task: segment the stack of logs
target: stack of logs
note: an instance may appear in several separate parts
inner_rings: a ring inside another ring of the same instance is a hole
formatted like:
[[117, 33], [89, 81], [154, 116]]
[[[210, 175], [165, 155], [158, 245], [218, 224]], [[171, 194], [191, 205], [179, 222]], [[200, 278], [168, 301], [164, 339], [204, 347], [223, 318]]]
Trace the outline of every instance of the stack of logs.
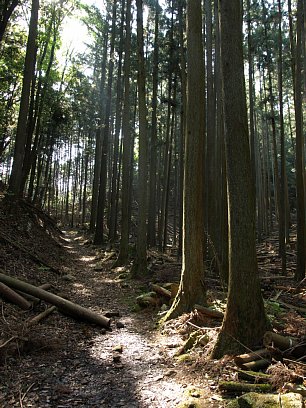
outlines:
[[54, 306], [47, 309], [39, 315], [33, 318], [30, 324], [37, 323], [56, 309], [64, 314], [79, 320], [94, 324], [104, 328], [104, 329], [111, 330], [110, 325], [110, 319], [105, 316], [97, 314], [90, 310], [48, 291], [52, 286], [47, 284], [39, 287], [30, 284], [15, 278], [9, 276], [5, 274], [0, 269], [0, 296], [15, 304], [24, 310], [30, 310], [40, 299]]
[[[224, 392], [235, 393], [256, 391], [263, 392], [268, 392], [273, 390], [273, 386], [271, 383], [271, 375], [258, 371], [264, 370], [274, 363], [279, 361], [285, 364], [295, 364], [305, 369], [306, 367], [301, 361], [306, 359], [306, 342], [299, 343], [294, 339], [282, 336], [273, 332], [269, 331], [264, 334], [263, 342], [264, 348], [250, 353], [238, 355], [233, 358], [238, 367], [236, 370], [238, 374], [238, 381], [221, 381], [219, 385], [219, 389]], [[290, 390], [302, 394], [305, 398], [306, 394], [305, 387], [294, 384], [290, 384]], [[303, 383], [303, 378], [299, 376], [295, 376], [294, 381], [299, 384]], [[241, 382], [245, 380], [249, 382]]]

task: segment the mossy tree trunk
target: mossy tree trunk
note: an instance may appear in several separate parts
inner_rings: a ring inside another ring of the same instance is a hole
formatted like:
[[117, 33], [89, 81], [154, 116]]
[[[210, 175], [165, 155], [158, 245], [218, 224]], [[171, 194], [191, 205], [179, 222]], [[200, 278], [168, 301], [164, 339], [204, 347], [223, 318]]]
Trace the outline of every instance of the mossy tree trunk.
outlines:
[[255, 236], [255, 190], [254, 175], [252, 171], [249, 146], [246, 99], [244, 76], [242, 37], [242, 17], [240, 0], [220, 0], [221, 57], [223, 76], [225, 131], [229, 217], [229, 287], [227, 308], [221, 330], [216, 343], [212, 356], [217, 358], [227, 354], [234, 354], [245, 350], [243, 345], [251, 348], [262, 341], [262, 337], [268, 326], [259, 281], [256, 255]]
[[191, 311], [196, 303], [206, 305], [206, 292], [204, 282], [203, 239], [204, 218], [203, 209], [203, 187], [204, 165], [203, 161], [204, 153], [205, 121], [204, 63], [202, 33], [202, 13], [200, 0], [194, 0], [187, 3], [187, 113], [185, 148], [184, 189], [183, 196], [183, 253], [181, 279], [179, 290], [171, 308], [163, 320], [168, 320], [176, 317], [185, 312]]

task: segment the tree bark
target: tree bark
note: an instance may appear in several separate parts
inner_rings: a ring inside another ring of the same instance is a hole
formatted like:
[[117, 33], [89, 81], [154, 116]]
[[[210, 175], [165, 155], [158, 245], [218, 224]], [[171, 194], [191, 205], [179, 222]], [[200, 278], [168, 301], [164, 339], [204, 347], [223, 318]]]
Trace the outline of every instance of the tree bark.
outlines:
[[131, 147], [132, 143], [131, 139], [130, 120], [130, 64], [131, 42], [131, 0], [127, 0], [126, 11], [126, 24], [125, 47], [124, 72], [124, 100], [122, 126], [123, 141], [122, 164], [122, 176], [121, 223], [120, 252], [114, 266], [118, 266], [125, 265], [128, 261], [129, 224], [129, 213], [130, 191], [130, 174], [132, 170], [130, 165], [131, 157]]
[[36, 44], [38, 20], [39, 0], [32, 0], [32, 7], [27, 46], [24, 69], [22, 89], [17, 127], [13, 162], [9, 185], [9, 189], [13, 194], [17, 196], [22, 194], [22, 169], [24, 160], [26, 139], [27, 134], [26, 134], [29, 106], [31, 82], [34, 76], [35, 65], [36, 61]]
[[244, 350], [244, 346], [251, 348], [261, 342], [263, 335], [267, 328], [267, 321], [259, 282], [256, 253], [255, 210], [255, 186], [251, 163], [249, 144], [245, 85], [244, 78], [242, 28], [242, 12], [240, 0], [220, 0], [221, 53], [224, 100], [225, 132], [229, 217], [229, 286], [227, 307], [222, 327], [212, 354], [215, 359], [227, 354], [236, 354]]
[[204, 281], [203, 229], [204, 225], [203, 203], [204, 151], [205, 124], [204, 92], [204, 62], [202, 32], [202, 12], [200, 0], [194, 0], [187, 3], [187, 115], [185, 149], [185, 161], [183, 207], [183, 255], [181, 277], [179, 290], [171, 308], [163, 320], [174, 318], [185, 312], [190, 312], [196, 303], [206, 305], [206, 291]]
[[137, 80], [138, 88], [139, 110], [139, 160], [138, 165], [139, 169], [138, 174], [138, 209], [137, 232], [136, 257], [131, 271], [132, 277], [137, 277], [145, 275], [147, 272], [147, 224], [146, 220], [147, 216], [147, 130], [148, 132], [147, 123], [146, 88], [145, 60], [144, 55], [143, 22], [143, 4], [142, 0], [136, 0], [137, 10], [137, 40], [138, 62], [138, 75]]

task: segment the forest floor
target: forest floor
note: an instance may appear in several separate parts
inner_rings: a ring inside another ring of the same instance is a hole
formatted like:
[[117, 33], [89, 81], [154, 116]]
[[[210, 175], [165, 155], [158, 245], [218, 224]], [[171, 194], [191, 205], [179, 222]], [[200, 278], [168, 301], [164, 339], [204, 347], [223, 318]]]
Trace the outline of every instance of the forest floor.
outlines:
[[[170, 322], [161, 331], [157, 326], [159, 307], [140, 309], [136, 302], [136, 297], [149, 290], [149, 282], [179, 281], [180, 266], [174, 258], [154, 252], [150, 253], [151, 274], [149, 278], [137, 281], [131, 280], [124, 268], [111, 269], [114, 254], [111, 249], [103, 249], [92, 245], [88, 236], [84, 231], [68, 229], [61, 234], [50, 218], [26, 204], [5, 205], [0, 201], [0, 269], [6, 273], [37, 285], [52, 283], [52, 291], [100, 314], [110, 311], [114, 315], [111, 319], [111, 331], [66, 317], [56, 312], [29, 330], [27, 320], [48, 307], [43, 301], [29, 311], [22, 311], [6, 301], [1, 301], [0, 328], [0, 407], [55, 407], [59, 408], [84, 407], [172, 408], [177, 406], [192, 407], [194, 399], [203, 407], [224, 407], [228, 400], [218, 389], [220, 379], [233, 380], [236, 376], [233, 360], [227, 357], [219, 361], [207, 359], [221, 321], [208, 318], [201, 321], [206, 338], [205, 346], [200, 344], [189, 353], [178, 357], [179, 351], [193, 329], [193, 322], [198, 322], [192, 314]], [[281, 326], [281, 333], [301, 338], [306, 337], [305, 318], [293, 309], [280, 314], [274, 322]], [[211, 278], [210, 300], [223, 309], [225, 297], [215, 279]], [[270, 246], [265, 245], [266, 253], [261, 248], [262, 268], [269, 268], [269, 276], [276, 274], [275, 262], [270, 269], [271, 256], [277, 257]], [[263, 294], [271, 300], [277, 293], [279, 302], [281, 289], [274, 291], [273, 283], [266, 275]], [[295, 300], [302, 306], [306, 296], [305, 289], [301, 288]], [[278, 285], [294, 286], [292, 279], [285, 278], [277, 281]], [[274, 309], [281, 306], [275, 299], [269, 306]], [[286, 302], [291, 293], [283, 291]]]

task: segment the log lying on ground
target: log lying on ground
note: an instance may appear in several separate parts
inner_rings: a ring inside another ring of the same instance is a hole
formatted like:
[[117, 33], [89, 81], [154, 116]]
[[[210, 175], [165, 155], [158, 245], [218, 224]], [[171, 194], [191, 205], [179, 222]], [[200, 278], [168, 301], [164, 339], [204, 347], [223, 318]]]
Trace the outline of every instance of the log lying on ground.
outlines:
[[270, 355], [270, 352], [265, 348], [266, 349], [262, 349], [255, 351], [253, 351], [249, 353], [238, 355], [234, 357], [234, 360], [237, 365], [240, 366], [246, 363], [253, 362], [251, 361], [259, 360]]
[[29, 302], [23, 297], [12, 289], [6, 285], [4, 283], [0, 282], [0, 295], [7, 300], [23, 309], [24, 310], [29, 310], [31, 307], [31, 303]]
[[295, 346], [297, 343], [296, 341], [289, 337], [285, 337], [273, 332], [267, 331], [269, 332], [266, 332], [263, 339], [263, 343], [265, 347], [273, 347], [278, 348], [278, 349], [283, 351], [291, 348]]
[[101, 316], [83, 307], [44, 290], [27, 283], [23, 281], [8, 276], [0, 271], [0, 282], [4, 283], [9, 286], [22, 291], [29, 294], [33, 296], [41, 299], [58, 307], [59, 310], [63, 313], [78, 319], [104, 327], [110, 330], [110, 319], [106, 318], [105, 316]]
[[[15, 291], [21, 295], [21, 296], [25, 298], [29, 301], [35, 305], [39, 303], [42, 300], [38, 298], [28, 294], [28, 293], [23, 292], [18, 290]], [[53, 287], [52, 286], [52, 285], [48, 283], [46, 283], [39, 286], [37, 287], [41, 289], [47, 290]]]
[[271, 375], [260, 372], [249, 371], [241, 370], [237, 369], [239, 370], [236, 370], [238, 374], [238, 379], [241, 380], [250, 381], [254, 383], [267, 383], [271, 379]]
[[255, 371], [267, 368], [271, 363], [271, 360], [264, 358], [266, 359], [261, 359], [257, 360], [242, 364], [241, 367], [246, 370], [250, 370]]
[[296, 340], [289, 337], [285, 337], [280, 335], [273, 332], [266, 332], [263, 339], [263, 342], [266, 347], [272, 349], [277, 349], [283, 352], [284, 355], [288, 357], [288, 356], [292, 355], [295, 357], [304, 357], [306, 354], [306, 346], [305, 342], [298, 343]]
[[52, 306], [48, 308], [47, 309], [31, 319], [27, 321], [28, 326], [32, 326], [39, 323], [42, 320], [47, 317], [57, 309], [57, 307], [56, 306]]
[[285, 307], [291, 310], [293, 310], [301, 313], [306, 314], [306, 309], [305, 307], [301, 307], [289, 304], [285, 302], [279, 300], [278, 303], [279, 303]]
[[171, 299], [171, 292], [168, 290], [156, 284], [151, 283], [153, 284], [150, 285], [152, 290], [158, 294], [168, 299]]
[[217, 311], [197, 304], [195, 304], [194, 307], [197, 311], [209, 317], [215, 318], [218, 319], [223, 319], [224, 316], [222, 312]]
[[224, 392], [235, 393], [250, 392], [254, 391], [255, 392], [271, 392], [272, 390], [272, 385], [270, 384], [251, 384], [238, 382], [230, 381], [221, 381], [219, 384], [219, 389]]

